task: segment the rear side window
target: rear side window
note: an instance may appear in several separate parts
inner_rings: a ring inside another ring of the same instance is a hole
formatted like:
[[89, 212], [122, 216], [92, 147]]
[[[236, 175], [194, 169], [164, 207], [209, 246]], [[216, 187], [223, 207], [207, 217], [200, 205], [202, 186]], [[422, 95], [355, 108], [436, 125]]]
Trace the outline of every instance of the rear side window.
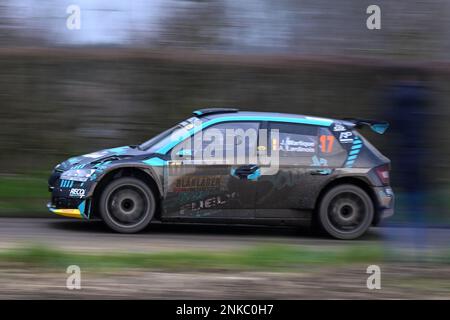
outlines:
[[341, 143], [335, 136], [328, 128], [320, 127], [318, 134], [319, 145], [318, 150], [317, 157], [322, 165], [333, 167], [340, 167], [344, 162], [347, 156], [347, 151], [342, 147]]
[[314, 166], [341, 167], [347, 157], [347, 152], [336, 137], [328, 128], [309, 125], [273, 122], [269, 124], [270, 130], [278, 129], [279, 133], [279, 139], [274, 146], [279, 149], [280, 164], [289, 165]]

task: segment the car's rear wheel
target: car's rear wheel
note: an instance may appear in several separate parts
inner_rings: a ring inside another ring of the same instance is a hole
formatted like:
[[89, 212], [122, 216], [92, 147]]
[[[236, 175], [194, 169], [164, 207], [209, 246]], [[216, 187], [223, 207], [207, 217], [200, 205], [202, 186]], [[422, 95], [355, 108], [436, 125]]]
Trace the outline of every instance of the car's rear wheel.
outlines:
[[323, 197], [319, 206], [319, 221], [322, 228], [330, 235], [338, 239], [344, 239], [348, 240], [357, 238], [364, 234], [370, 226], [373, 219], [374, 211], [373, 203], [369, 195], [362, 189], [354, 185], [346, 184], [333, 187]]
[[133, 233], [141, 231], [148, 226], [153, 217], [156, 207], [155, 198], [150, 188], [141, 180], [134, 178], [124, 177], [113, 181], [105, 187], [101, 195], [99, 204], [101, 217], [108, 226], [115, 231], [123, 233]]

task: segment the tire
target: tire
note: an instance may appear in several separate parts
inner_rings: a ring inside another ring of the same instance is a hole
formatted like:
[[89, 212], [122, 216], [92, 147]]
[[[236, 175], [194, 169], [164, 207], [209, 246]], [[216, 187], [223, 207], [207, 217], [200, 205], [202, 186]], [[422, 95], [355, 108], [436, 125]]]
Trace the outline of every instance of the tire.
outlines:
[[335, 186], [327, 192], [322, 199], [319, 205], [318, 216], [320, 225], [324, 231], [333, 237], [338, 239], [347, 240], [355, 239], [363, 235], [368, 229], [372, 222], [374, 214], [374, 205], [369, 195], [362, 189], [354, 185], [348, 184]]
[[124, 233], [135, 233], [140, 231], [147, 227], [152, 219], [156, 208], [156, 202], [152, 190], [142, 181], [135, 178], [124, 177], [112, 181], [103, 191], [100, 197], [99, 209], [101, 217], [108, 227], [117, 232]]

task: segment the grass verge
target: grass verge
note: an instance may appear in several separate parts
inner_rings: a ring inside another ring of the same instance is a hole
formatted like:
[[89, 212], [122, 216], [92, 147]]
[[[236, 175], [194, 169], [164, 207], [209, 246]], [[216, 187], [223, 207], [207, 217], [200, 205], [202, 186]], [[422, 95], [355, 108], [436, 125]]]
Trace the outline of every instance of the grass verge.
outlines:
[[220, 252], [200, 251], [191, 251], [148, 253], [128, 253], [106, 254], [75, 253], [62, 251], [42, 246], [32, 246], [0, 252], [0, 263], [17, 263], [40, 267], [56, 267], [72, 265], [78, 265], [84, 268], [102, 269], [107, 268], [146, 268], [184, 270], [225, 269], [271, 270], [290, 270], [303, 265], [334, 265], [356, 263], [376, 263], [382, 261], [383, 253], [380, 247], [355, 246], [342, 249], [327, 249], [319, 250], [296, 246], [266, 245], [237, 250]]
[[21, 175], [0, 176], [0, 216], [25, 216], [29, 217], [36, 216], [49, 216], [46, 206], [51, 194], [48, 191], [47, 180], [42, 175], [34, 174], [29, 176]]

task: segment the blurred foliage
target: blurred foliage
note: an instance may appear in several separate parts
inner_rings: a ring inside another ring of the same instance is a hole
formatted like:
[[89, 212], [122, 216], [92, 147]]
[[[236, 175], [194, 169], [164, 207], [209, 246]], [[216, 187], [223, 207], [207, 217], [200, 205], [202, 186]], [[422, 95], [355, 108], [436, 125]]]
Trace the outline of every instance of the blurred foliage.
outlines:
[[[166, 128], [190, 116], [193, 109], [209, 106], [237, 106], [245, 110], [276, 111], [340, 118], [351, 116], [358, 117], [378, 118], [384, 115], [383, 97], [385, 81], [380, 79], [384, 69], [379, 66], [353, 66], [346, 64], [325, 63], [321, 66], [301, 60], [294, 62], [280, 60], [272, 68], [269, 62], [263, 66], [224, 63], [219, 59], [208, 63], [167, 60], [161, 57], [145, 59], [145, 54], [138, 57], [100, 58], [96, 56], [79, 58], [72, 56], [67, 60], [61, 52], [55, 55], [63, 61], [43, 57], [3, 58], [0, 63], [3, 72], [0, 76], [0, 95], [2, 99], [0, 136], [2, 140], [2, 152], [0, 156], [0, 171], [6, 173], [18, 173], [45, 169], [49, 170], [55, 165], [69, 156], [104, 148], [144, 141]], [[440, 159], [433, 164], [433, 172], [440, 171], [437, 182], [449, 182], [448, 164], [450, 160], [448, 116], [445, 105], [448, 92], [445, 86], [447, 79], [441, 75], [431, 84], [439, 85], [441, 91], [434, 95], [437, 101], [433, 110], [423, 116], [435, 130], [428, 133], [430, 158]], [[390, 135], [378, 136], [366, 131], [367, 138], [389, 156], [396, 151], [389, 149], [389, 140], [397, 137]]]
[[48, 212], [46, 205], [49, 199], [49, 195], [46, 177], [42, 174], [37, 173], [33, 173], [29, 175], [18, 175], [0, 176], [0, 215], [29, 216], [51, 216]]

